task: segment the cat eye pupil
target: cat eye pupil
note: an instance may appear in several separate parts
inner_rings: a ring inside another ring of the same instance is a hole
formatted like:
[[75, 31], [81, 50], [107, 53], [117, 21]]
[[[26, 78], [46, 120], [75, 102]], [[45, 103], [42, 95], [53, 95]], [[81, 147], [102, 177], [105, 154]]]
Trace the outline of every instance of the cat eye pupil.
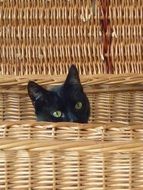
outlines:
[[62, 112], [60, 111], [55, 111], [54, 113], [53, 111], [53, 116], [57, 118], [61, 117], [62, 116]]
[[82, 102], [77, 102], [75, 106], [75, 110], [76, 109], [78, 110], [82, 108]]

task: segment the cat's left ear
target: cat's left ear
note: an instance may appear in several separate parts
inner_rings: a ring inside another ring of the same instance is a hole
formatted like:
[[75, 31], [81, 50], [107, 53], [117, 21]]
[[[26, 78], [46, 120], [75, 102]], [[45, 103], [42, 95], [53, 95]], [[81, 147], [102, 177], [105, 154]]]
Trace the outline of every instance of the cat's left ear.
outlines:
[[75, 65], [71, 65], [71, 67], [70, 68], [66, 79], [64, 85], [80, 85], [78, 86], [82, 87], [80, 82], [79, 73]]
[[33, 103], [38, 99], [42, 100], [42, 99], [44, 95], [44, 93], [45, 95], [47, 91], [45, 90], [47, 89], [45, 89], [41, 86], [37, 84], [37, 83], [33, 81], [29, 81], [28, 84], [27, 89], [28, 87], [28, 93]]

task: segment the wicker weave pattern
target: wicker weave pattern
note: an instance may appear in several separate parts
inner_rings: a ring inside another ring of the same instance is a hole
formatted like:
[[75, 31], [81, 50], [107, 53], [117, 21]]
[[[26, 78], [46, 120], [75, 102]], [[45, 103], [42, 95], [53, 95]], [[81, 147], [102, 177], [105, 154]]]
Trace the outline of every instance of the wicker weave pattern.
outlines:
[[68, 142], [70, 142], [74, 140], [91, 140], [94, 145], [93, 141], [101, 141], [101, 142], [105, 141], [120, 142], [118, 141], [127, 142], [133, 140], [138, 141], [142, 141], [143, 139], [143, 125], [141, 124], [137, 124], [131, 125], [115, 123], [105, 124], [87, 124], [63, 123], [51, 123], [39, 122], [31, 121], [27, 120], [29, 121], [17, 121], [13, 122], [9, 121], [10, 122], [3, 121], [5, 122], [0, 122], [0, 139], [8, 138], [13, 139], [21, 140], [32, 139], [37, 139], [38, 141], [42, 139], [43, 141], [44, 142], [51, 139], [55, 140], [65, 140]]
[[[26, 74], [64, 74], [68, 72], [68, 67], [71, 63], [75, 63], [79, 69], [80, 73], [84, 74], [107, 73], [107, 62], [112, 63], [112, 72], [117, 73], [128, 73], [132, 72], [137, 73], [142, 73], [143, 69], [142, 47], [143, 5], [142, 0], [135, 1], [131, 0], [98, 1], [77, 1], [69, 1], [55, 0], [51, 1], [37, 0], [30, 1], [20, 0], [13, 1], [7, 0], [1, 2], [0, 13], [0, 24], [1, 28], [0, 35], [1, 36], [0, 40], [1, 44], [0, 51], [0, 73], [3, 74], [21, 75]], [[103, 7], [106, 2], [108, 6]]]
[[[33, 1], [33, 3], [22, 0], [16, 2], [17, 7], [13, 8], [13, 4], [11, 1], [7, 1], [7, 3], [3, 3], [1, 10], [2, 12], [1, 16], [2, 32], [2, 45], [1, 49], [2, 53], [1, 60], [1, 70], [2, 74], [39, 74], [63, 74], [67, 72], [67, 66], [74, 62], [80, 68], [82, 73], [84, 73], [85, 66], [87, 62], [91, 62], [91, 67], [98, 70], [98, 65], [101, 65], [100, 60], [100, 52], [101, 46], [100, 44], [98, 20], [99, 16], [99, 9], [96, 5], [96, 15], [94, 20], [92, 15], [88, 18], [87, 18], [91, 11], [91, 2], [86, 1], [79, 3], [79, 1], [65, 1], [67, 2], [59, 1]], [[89, 56], [93, 50], [93, 57]], [[95, 67], [93, 62], [97, 62], [97, 66]], [[91, 70], [89, 65], [87, 69]], [[82, 61], [83, 65], [81, 66]]]
[[115, 73], [122, 73], [133, 72], [138, 73], [142, 72], [143, 68], [142, 65], [143, 61], [142, 52], [142, 38], [143, 34], [142, 32], [143, 26], [143, 22], [142, 18], [143, 14], [143, 5], [142, 1], [111, 1], [111, 6], [109, 11], [110, 19], [113, 31], [112, 35], [113, 35], [111, 47], [112, 61], [114, 63]]
[[[126, 189], [129, 190], [133, 189], [132, 186], [138, 190], [143, 188], [142, 183], [143, 167], [142, 163], [143, 155], [138, 147], [132, 148], [137, 151], [135, 154], [131, 152], [127, 152], [128, 149], [125, 148], [126, 153], [121, 153], [122, 149], [117, 150], [118, 153], [115, 152], [111, 153], [107, 151], [103, 153], [97, 152], [92, 151], [92, 146], [88, 152], [84, 151], [80, 151], [72, 150], [68, 151], [62, 150], [60, 152], [51, 150], [43, 152], [30, 152], [26, 150], [17, 151], [14, 153], [10, 151], [6, 152], [0, 151], [0, 164], [4, 167], [1, 167], [2, 174], [1, 177], [1, 188], [6, 189], [38, 189], [42, 190], [46, 189], [50, 190], [52, 189], [57, 190], [55, 189], [61, 190], [66, 189], [68, 190], [83, 189], [105, 190], [104, 189], [122, 190]], [[135, 142], [130, 144], [123, 144], [129, 147], [134, 146]], [[81, 149], [85, 148], [80, 141]], [[140, 148], [143, 144], [139, 143]], [[109, 146], [108, 142], [105, 146]], [[30, 140], [29, 143], [33, 144]], [[48, 143], [46, 147], [49, 147]], [[18, 142], [14, 143], [17, 144]]]
[[[103, 125], [100, 124], [96, 125], [86, 125], [72, 124], [69, 128], [69, 123], [61, 125], [50, 123], [37, 123], [28, 121], [26, 122], [0, 122], [0, 185], [1, 189], [49, 189], [60, 190], [67, 189], [65, 190], [86, 189], [103, 190], [107, 189], [120, 190], [142, 189], [143, 164], [142, 160], [143, 156], [142, 152], [143, 150], [143, 125], [133, 125], [131, 126], [115, 124]], [[111, 135], [113, 139], [108, 139]], [[94, 139], [91, 134], [94, 133]]]

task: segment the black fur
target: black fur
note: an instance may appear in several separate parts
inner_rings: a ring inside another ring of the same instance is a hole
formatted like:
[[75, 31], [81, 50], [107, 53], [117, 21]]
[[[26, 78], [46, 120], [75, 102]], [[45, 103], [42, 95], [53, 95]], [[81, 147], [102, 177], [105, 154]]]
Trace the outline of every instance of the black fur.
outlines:
[[[86, 95], [83, 91], [83, 88], [80, 82], [78, 71], [74, 65], [72, 65], [69, 70], [69, 72], [64, 84], [59, 87], [49, 90], [44, 89], [43, 87], [32, 81], [29, 81], [28, 86], [28, 93], [31, 99], [35, 109], [36, 116], [38, 121], [61, 122], [70, 122], [87, 123], [89, 118], [90, 112], [90, 107], [88, 99]], [[58, 118], [53, 116], [54, 111], [60, 111], [62, 114], [62, 116]], [[75, 108], [75, 104], [76, 106], [77, 102], [81, 102], [82, 104], [82, 108], [78, 110], [76, 109]]]

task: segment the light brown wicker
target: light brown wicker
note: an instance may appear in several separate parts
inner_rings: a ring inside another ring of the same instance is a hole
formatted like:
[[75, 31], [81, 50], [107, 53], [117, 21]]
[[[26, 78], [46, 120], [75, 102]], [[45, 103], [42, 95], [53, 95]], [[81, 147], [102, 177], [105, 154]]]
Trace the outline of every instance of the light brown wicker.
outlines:
[[87, 0], [83, 1], [75, 0], [69, 0], [65, 1], [61, 0], [26, 0], [4, 0], [0, 2], [0, 57], [0, 73], [3, 74], [17, 75], [34, 74], [64, 74], [68, 72], [68, 68], [71, 63], [76, 64], [81, 74], [110, 73], [142, 73], [143, 71], [142, 43], [143, 29], [143, 0], [100, 0]]
[[0, 189], [23, 189], [27, 190], [38, 189], [43, 190], [47, 189], [62, 190], [76, 190], [88, 189], [95, 190], [138, 190], [143, 188], [143, 152], [143, 125], [130, 125], [111, 123], [113, 124], [83, 124], [61, 123], [62, 125], [50, 123], [37, 123], [28, 121], [26, 122], [0, 122]]

